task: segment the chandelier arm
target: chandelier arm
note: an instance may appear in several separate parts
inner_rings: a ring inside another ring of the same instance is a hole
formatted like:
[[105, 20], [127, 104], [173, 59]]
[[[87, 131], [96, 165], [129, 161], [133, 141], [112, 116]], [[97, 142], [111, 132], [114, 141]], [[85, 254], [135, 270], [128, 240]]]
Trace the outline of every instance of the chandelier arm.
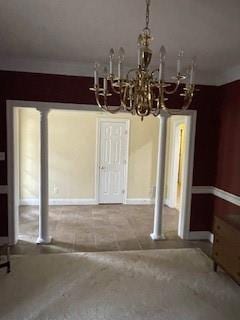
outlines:
[[138, 71], [138, 68], [135, 68], [131, 69], [127, 72], [126, 79], [127, 80], [129, 80], [129, 75], [130, 73]]
[[137, 115], [142, 117], [147, 116], [150, 114], [150, 110], [148, 107], [145, 112], [141, 112], [139, 109], [139, 107], [137, 107], [136, 110]]
[[114, 83], [113, 79], [110, 79], [111, 89], [112, 89], [114, 93], [119, 94], [120, 94], [120, 89], [119, 91], [117, 90], [116, 89], [113, 84], [114, 84]]
[[187, 110], [189, 107], [192, 101], [192, 96], [191, 96], [187, 99], [188, 98], [184, 99], [184, 102], [182, 108], [183, 110]]
[[99, 88], [96, 88], [95, 93], [95, 97], [97, 104], [99, 108], [104, 110], [107, 111], [104, 106], [100, 103], [99, 94]]
[[120, 100], [123, 107], [125, 111], [133, 112], [134, 108], [134, 105], [130, 106], [132, 105], [128, 106], [126, 102], [127, 96], [127, 92], [128, 86], [127, 86], [123, 88], [124, 93], [123, 94], [123, 98], [120, 94]]
[[119, 112], [121, 110], [121, 106], [120, 106], [113, 110], [111, 110], [107, 104], [107, 95], [104, 95], [104, 104], [103, 106], [100, 102], [99, 95], [99, 89], [96, 89], [95, 93], [95, 97], [98, 107], [103, 110], [109, 112], [113, 114]]
[[187, 89], [186, 87], [186, 92], [184, 98], [184, 100], [182, 108], [183, 109], [185, 110], [188, 109], [192, 101], [195, 87], [195, 85], [190, 85]]
[[120, 88], [122, 92], [120, 94], [120, 100], [121, 104], [126, 112], [127, 108], [127, 105], [125, 101], [126, 101], [126, 96], [127, 86], [123, 88], [121, 86]]
[[155, 69], [151, 72], [151, 77], [153, 77], [154, 73], [159, 72], [159, 68]]
[[178, 90], [180, 83], [179, 79], [175, 85], [175, 87], [171, 90], [169, 90], [165, 89], [165, 93], [168, 94], [172, 94], [176, 93], [177, 89]]

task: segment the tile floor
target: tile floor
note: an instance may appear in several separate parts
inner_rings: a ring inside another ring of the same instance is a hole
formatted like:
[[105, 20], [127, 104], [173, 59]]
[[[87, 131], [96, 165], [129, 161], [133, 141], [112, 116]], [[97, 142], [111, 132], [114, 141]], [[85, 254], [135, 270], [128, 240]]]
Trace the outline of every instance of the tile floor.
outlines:
[[163, 248], [177, 248], [200, 247], [203, 251], [209, 255], [211, 254], [211, 244], [207, 241], [186, 241], [179, 239], [177, 235], [178, 211], [167, 207], [164, 208], [164, 217], [163, 224], [166, 240], [156, 241], [152, 241], [149, 236], [152, 231], [153, 221], [153, 206], [149, 205], [98, 205], [94, 206], [49, 206], [49, 221], [50, 233], [53, 238], [53, 242], [49, 245], [35, 245], [38, 232], [38, 206], [20, 206], [20, 239], [17, 245], [12, 248], [12, 253], [31, 254], [84, 251], [106, 251], [129, 250], [139, 250]]

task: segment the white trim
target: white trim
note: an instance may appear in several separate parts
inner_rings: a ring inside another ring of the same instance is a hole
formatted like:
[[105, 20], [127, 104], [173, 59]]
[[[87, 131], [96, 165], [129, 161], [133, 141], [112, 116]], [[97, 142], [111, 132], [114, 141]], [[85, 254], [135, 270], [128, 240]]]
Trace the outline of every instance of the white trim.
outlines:
[[0, 237], [0, 245], [7, 244], [9, 244], [9, 240], [8, 237]]
[[[58, 103], [14, 100], [7, 100], [7, 127], [8, 131], [7, 138], [7, 144], [8, 184], [8, 190], [9, 194], [8, 199], [8, 215], [9, 229], [8, 234], [10, 243], [12, 244], [16, 243], [18, 234], [17, 226], [18, 227], [15, 207], [17, 203], [14, 197], [15, 193], [15, 187], [14, 152], [13, 144], [14, 139], [13, 135], [14, 131], [14, 124], [13, 126], [14, 119], [13, 114], [14, 107], [29, 107], [54, 109], [77, 110], [100, 110], [94, 105], [73, 104], [65, 103]], [[178, 109], [170, 111], [172, 115], [189, 115], [186, 128], [186, 135], [189, 135], [189, 146], [186, 138], [186, 158], [184, 170], [182, 200], [182, 207], [180, 211], [179, 227], [179, 231], [178, 233], [181, 238], [187, 239], [189, 231], [190, 225], [191, 192], [193, 168], [194, 143], [195, 139], [196, 114], [198, 113], [194, 110], [182, 110]], [[127, 198], [127, 191], [125, 194]]]
[[211, 232], [207, 231], [190, 231], [189, 233], [188, 240], [207, 240], [211, 242], [212, 244], [213, 242], [214, 235]]
[[173, 110], [170, 114], [179, 115], [187, 115], [185, 122], [186, 127], [185, 128], [185, 154], [183, 162], [184, 162], [182, 182], [182, 189], [179, 210], [178, 236], [183, 239], [187, 239], [189, 234], [190, 226], [191, 205], [192, 191], [193, 168], [194, 162], [195, 137], [196, 127], [196, 123], [197, 111], [193, 110]]
[[213, 194], [216, 196], [221, 198], [238, 206], [240, 206], [240, 197], [236, 195], [230, 193], [223, 190], [219, 189], [215, 187], [213, 187]]
[[167, 207], [171, 208], [171, 203], [169, 199], [170, 198], [165, 198], [164, 201], [164, 205], [169, 206]]
[[125, 204], [130, 205], [149, 205], [154, 204], [155, 200], [154, 199], [146, 198], [127, 198]]
[[[186, 145], [184, 159], [184, 163], [182, 183], [182, 188], [180, 205], [179, 210], [178, 236], [183, 239], [188, 239], [189, 235], [190, 227], [191, 203], [192, 195], [192, 185], [193, 173], [194, 155], [195, 139], [196, 123], [197, 111], [193, 110], [171, 109], [170, 111], [170, 115], [176, 115], [187, 116], [185, 120], [186, 127], [185, 130], [185, 138], [186, 136], [185, 145]], [[166, 203], [166, 199], [164, 202]]]
[[[93, 198], [78, 198], [76, 199], [49, 199], [49, 205], [94, 205], [98, 204], [97, 200]], [[27, 198], [25, 199], [21, 199], [20, 201], [20, 205], [24, 206], [25, 205], [39, 205], [39, 199], [37, 198]]]
[[[97, 205], [98, 203], [97, 199], [91, 198], [80, 198], [78, 199], [49, 199], [49, 205]], [[154, 199], [146, 198], [127, 198], [125, 202], [126, 205], [150, 205], [154, 204]], [[37, 198], [27, 198], [25, 199], [21, 199], [20, 201], [20, 205], [24, 206], [30, 205], [28, 206], [35, 205], [39, 205], [39, 199]]]
[[0, 194], [8, 194], [8, 185], [0, 185]]
[[213, 194], [213, 187], [209, 186], [192, 186], [192, 194]]
[[113, 122], [125, 122], [127, 133], [126, 155], [126, 163], [124, 167], [124, 187], [123, 187], [125, 191], [123, 198], [123, 204], [127, 204], [128, 181], [128, 171], [129, 151], [130, 127], [130, 119], [120, 117], [118, 118], [100, 117], [102, 118], [97, 118], [96, 125], [96, 147], [95, 174], [95, 195], [97, 203], [99, 203], [99, 184], [100, 166], [100, 162], [99, 164], [100, 158], [100, 130], [101, 128], [100, 123], [104, 121]]
[[195, 194], [211, 194], [229, 202], [238, 206], [240, 206], [240, 196], [235, 195], [215, 187], [211, 186], [193, 186], [192, 189], [192, 193]]
[[29, 108], [41, 109], [41, 110], [45, 109], [49, 110], [51, 109], [64, 110], [69, 111], [67, 110], [86, 111], [97, 111], [101, 112], [101, 111], [97, 105], [77, 104], [71, 103], [45, 102], [37, 101], [17, 100], [7, 100], [7, 108], [12, 108], [16, 107]]

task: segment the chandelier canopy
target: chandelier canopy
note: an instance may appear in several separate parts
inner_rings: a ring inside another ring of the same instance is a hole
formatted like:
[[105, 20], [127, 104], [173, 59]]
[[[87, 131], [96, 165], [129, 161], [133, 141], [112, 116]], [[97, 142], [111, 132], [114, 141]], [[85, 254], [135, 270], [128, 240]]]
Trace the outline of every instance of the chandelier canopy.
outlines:
[[[184, 80], [183, 92], [179, 95], [184, 97], [182, 107], [183, 109], [187, 109], [191, 104], [195, 86], [194, 82], [196, 62], [194, 57], [190, 65], [182, 73], [182, 66], [183, 50], [179, 52], [177, 59], [176, 75], [172, 77], [174, 83], [167, 83], [165, 79], [165, 63], [166, 51], [163, 45], [160, 49], [159, 68], [149, 70], [149, 66], [152, 56], [152, 51], [150, 48], [150, 44], [153, 39], [149, 27], [149, 14], [150, 0], [146, 0], [146, 25], [142, 32], [138, 38], [138, 64], [137, 68], [130, 69], [124, 77], [123, 72], [123, 65], [125, 53], [123, 47], [118, 50], [118, 62], [117, 75], [113, 73], [114, 51], [112, 48], [109, 53], [109, 71], [105, 66], [103, 74], [103, 87], [100, 87], [99, 80], [99, 64], [95, 63], [94, 74], [94, 87], [89, 89], [95, 92], [96, 102], [100, 108], [111, 113], [115, 113], [121, 111], [126, 111], [140, 116], [142, 120], [146, 116], [151, 115], [158, 116], [162, 110], [169, 111], [166, 105], [168, 95], [176, 94], [179, 88], [180, 83]], [[114, 92], [120, 96], [120, 105], [115, 107], [108, 104], [108, 99]]]

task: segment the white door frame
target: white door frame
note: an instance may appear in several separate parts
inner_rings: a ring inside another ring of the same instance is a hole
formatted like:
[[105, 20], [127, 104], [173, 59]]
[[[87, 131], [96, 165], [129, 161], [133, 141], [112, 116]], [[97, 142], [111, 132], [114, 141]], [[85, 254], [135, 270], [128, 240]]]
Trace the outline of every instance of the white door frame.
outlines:
[[171, 111], [171, 115], [178, 115], [187, 116], [185, 119], [185, 150], [183, 171], [182, 184], [182, 190], [180, 202], [179, 213], [178, 236], [183, 239], [189, 239], [190, 229], [191, 202], [192, 196], [192, 184], [193, 174], [194, 156], [195, 140], [196, 126], [197, 110], [181, 110], [176, 109]]
[[129, 151], [129, 147], [130, 127], [130, 120], [125, 118], [116, 118], [100, 117], [102, 118], [97, 118], [96, 127], [96, 155], [95, 160], [96, 158], [95, 171], [95, 195], [97, 203], [99, 203], [99, 190], [100, 162], [100, 143], [101, 135], [100, 137], [101, 122], [103, 122], [107, 120], [109, 122], [117, 122], [122, 121], [120, 122], [125, 122], [126, 126], [127, 134], [126, 132], [127, 137], [126, 152], [126, 162], [124, 168], [124, 190], [125, 190], [123, 198], [123, 204], [127, 204], [128, 183], [128, 171]]

